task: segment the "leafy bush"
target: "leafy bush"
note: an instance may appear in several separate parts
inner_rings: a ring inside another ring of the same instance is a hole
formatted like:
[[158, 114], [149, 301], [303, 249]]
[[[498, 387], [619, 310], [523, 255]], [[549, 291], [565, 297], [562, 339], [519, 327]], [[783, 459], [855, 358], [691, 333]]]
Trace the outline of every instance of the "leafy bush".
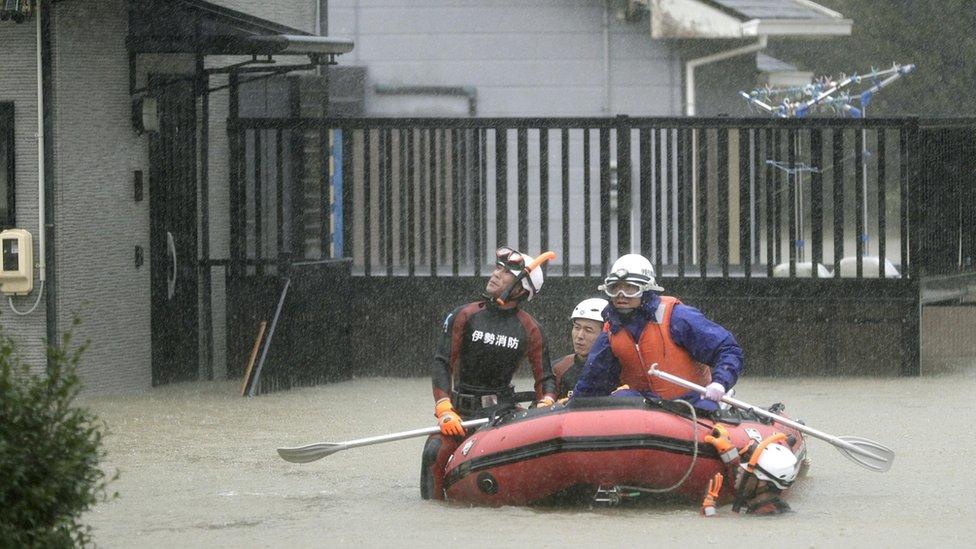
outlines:
[[62, 345], [48, 347], [48, 370], [40, 375], [31, 373], [27, 365], [17, 358], [13, 342], [0, 332], [0, 544], [13, 547], [66, 547], [92, 544], [91, 528], [80, 523], [81, 515], [95, 504], [117, 496], [107, 494], [107, 485], [118, 476], [108, 478], [98, 464], [106, 456], [102, 443], [105, 426], [92, 412], [72, 404], [80, 389], [77, 367], [85, 345], [70, 348], [70, 333], [65, 334]]

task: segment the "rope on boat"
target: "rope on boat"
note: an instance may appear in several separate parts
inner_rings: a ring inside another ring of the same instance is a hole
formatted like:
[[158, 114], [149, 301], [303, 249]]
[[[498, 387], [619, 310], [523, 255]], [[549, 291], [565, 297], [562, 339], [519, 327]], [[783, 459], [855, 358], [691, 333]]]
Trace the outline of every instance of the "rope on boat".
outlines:
[[680, 402], [689, 408], [691, 417], [691, 421], [693, 428], [693, 446], [692, 459], [688, 468], [680, 480], [670, 487], [658, 489], [634, 486], [618, 486], [622, 489], [632, 490], [644, 493], [665, 493], [673, 491], [680, 487], [689, 477], [695, 467], [698, 455], [699, 437], [699, 424], [697, 420], [697, 415], [694, 406], [683, 400], [676, 400], [675, 402]]

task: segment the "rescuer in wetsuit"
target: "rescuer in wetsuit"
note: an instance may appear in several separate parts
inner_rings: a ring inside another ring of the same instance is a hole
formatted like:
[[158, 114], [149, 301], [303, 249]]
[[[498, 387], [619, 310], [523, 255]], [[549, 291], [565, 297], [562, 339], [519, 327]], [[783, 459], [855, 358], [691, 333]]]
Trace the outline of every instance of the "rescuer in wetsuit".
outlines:
[[592, 298], [581, 301], [574, 309], [570, 318], [572, 322], [571, 340], [574, 352], [564, 357], [553, 364], [553, 373], [556, 379], [559, 399], [567, 398], [576, 384], [591, 348], [594, 342], [603, 329], [604, 321], [602, 314], [603, 309], [609, 304], [607, 300], [599, 298]]
[[791, 512], [790, 506], [779, 496], [795, 481], [801, 465], [791, 450], [784, 443], [789, 439], [784, 433], [777, 433], [762, 440], [754, 440], [740, 450], [735, 447], [726, 428], [721, 423], [716, 423], [714, 429], [704, 440], [714, 447], [728, 468], [727, 473], [716, 473], [709, 483], [701, 511], [703, 516], [714, 516], [724, 479], [728, 478], [732, 485], [734, 497], [732, 508], [733, 512], [758, 515], [771, 515]]
[[461, 420], [485, 417], [496, 411], [515, 406], [512, 378], [521, 363], [526, 360], [531, 366], [535, 382], [536, 406], [552, 406], [555, 398], [555, 381], [551, 368], [545, 336], [536, 320], [520, 308], [521, 303], [532, 299], [542, 286], [543, 278], [541, 266], [523, 273], [532, 258], [510, 248], [503, 247], [496, 250], [496, 266], [486, 285], [483, 299], [457, 308], [448, 315], [444, 322], [432, 369], [432, 378], [435, 413], [442, 432], [428, 437], [423, 454], [421, 476], [421, 494], [424, 499], [443, 499], [443, 473], [447, 460], [465, 435]]

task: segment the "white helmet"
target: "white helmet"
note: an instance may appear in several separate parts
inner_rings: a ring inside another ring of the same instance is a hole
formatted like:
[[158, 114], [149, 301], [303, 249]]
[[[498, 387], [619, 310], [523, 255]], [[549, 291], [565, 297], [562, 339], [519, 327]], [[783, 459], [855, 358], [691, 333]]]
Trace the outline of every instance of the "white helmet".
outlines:
[[654, 291], [661, 292], [665, 290], [656, 284], [654, 270], [650, 260], [639, 254], [626, 254], [615, 261], [610, 270], [610, 274], [604, 279], [604, 284], [599, 286], [598, 290], [605, 290], [614, 283], [624, 281], [635, 284], [643, 291]]
[[[528, 293], [526, 300], [531, 301], [538, 291], [540, 291], [544, 282], [544, 277], [541, 264], [535, 268], [524, 276], [521, 280], [521, 283], [523, 287]], [[526, 262], [531, 263], [533, 259], [527, 256]]]
[[605, 321], [602, 316], [603, 309], [609, 304], [607, 300], [600, 298], [591, 298], [582, 301], [575, 307], [570, 318], [571, 320], [580, 319], [593, 320], [601, 323]]
[[756, 450], [761, 452], [757, 460], [750, 459], [748, 463], [742, 463], [740, 466], [747, 471], [751, 471], [757, 478], [770, 482], [780, 489], [786, 489], [793, 483], [798, 473], [798, 460], [789, 448], [779, 443], [773, 443]]

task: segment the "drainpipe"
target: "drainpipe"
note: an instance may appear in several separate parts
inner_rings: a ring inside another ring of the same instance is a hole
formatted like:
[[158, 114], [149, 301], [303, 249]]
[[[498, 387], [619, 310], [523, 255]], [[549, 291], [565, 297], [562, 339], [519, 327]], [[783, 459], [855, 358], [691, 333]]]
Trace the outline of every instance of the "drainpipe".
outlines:
[[379, 95], [405, 95], [448, 96], [463, 97], [467, 99], [468, 105], [468, 115], [472, 117], [476, 116], [477, 112], [477, 88], [472, 86], [453, 86], [419, 85], [375, 84], [374, 89], [375, 93]]
[[[8, 297], [8, 302], [12, 311], [17, 315], [24, 316], [31, 314], [38, 306], [44, 293], [44, 286], [46, 279], [46, 245], [45, 238], [46, 172], [45, 144], [46, 140], [45, 124], [44, 81], [44, 38], [42, 21], [44, 10], [41, 0], [38, 0], [35, 7], [36, 35], [36, 49], [37, 129], [38, 175], [38, 270], [39, 286], [36, 301], [27, 311], [20, 311], [14, 305], [12, 297]], [[50, 316], [47, 320], [47, 332], [50, 337], [52, 322]]]
[[607, 0], [604, 4], [603, 32], [604, 44], [603, 52], [604, 60], [604, 84], [605, 102], [604, 109], [607, 116], [612, 115], [612, 94], [611, 69], [610, 18], [610, 0]]
[[757, 43], [729, 50], [690, 60], [686, 62], [686, 87], [685, 92], [686, 116], [696, 116], [695, 101], [695, 81], [694, 72], [697, 67], [719, 61], [759, 51], [765, 49], [767, 45], [767, 35], [761, 35]]
[[37, 114], [38, 184], [38, 244], [39, 248], [38, 274], [42, 292], [46, 276], [46, 270], [45, 211], [45, 139], [42, 49], [42, 0], [37, 0], [35, 17], [36, 23]]

